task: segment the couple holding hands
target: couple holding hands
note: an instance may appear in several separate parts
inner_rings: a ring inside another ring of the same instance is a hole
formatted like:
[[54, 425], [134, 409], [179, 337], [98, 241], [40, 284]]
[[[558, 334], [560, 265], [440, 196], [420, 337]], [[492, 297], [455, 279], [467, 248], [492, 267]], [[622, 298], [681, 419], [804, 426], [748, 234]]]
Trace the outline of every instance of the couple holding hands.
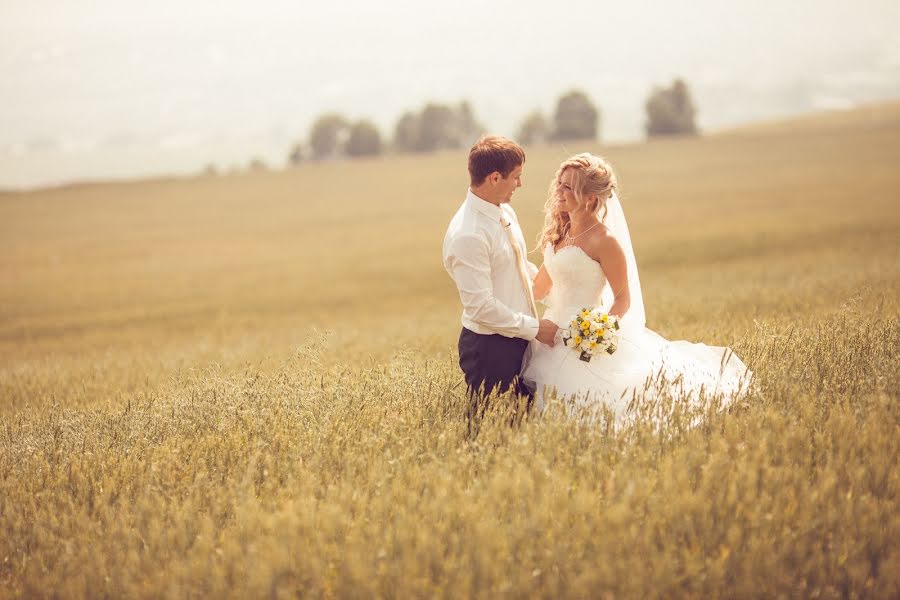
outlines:
[[[753, 375], [730, 349], [665, 339], [646, 328], [640, 281], [627, 223], [617, 195], [617, 179], [608, 161], [585, 152], [563, 161], [550, 183], [543, 229], [538, 239], [544, 260], [540, 268], [527, 261], [526, 242], [511, 204], [514, 192], [521, 186], [526, 152], [510, 139], [485, 135], [471, 148], [468, 161], [470, 187], [465, 200], [451, 220], [443, 244], [443, 263], [457, 287], [462, 305], [462, 329], [459, 339], [459, 361], [472, 399], [483, 399], [493, 392], [512, 391], [528, 398], [530, 404], [540, 413], [551, 397], [564, 398], [568, 406], [594, 415], [610, 410], [617, 419], [625, 414], [634, 396], [648, 393], [656, 382], [654, 393], [667, 393], [689, 399], [714, 394], [730, 400], [746, 392]], [[586, 311], [606, 315], [619, 323], [614, 351], [589, 358], [566, 337], [571, 320]], [[547, 306], [543, 315], [538, 315], [537, 300]]]

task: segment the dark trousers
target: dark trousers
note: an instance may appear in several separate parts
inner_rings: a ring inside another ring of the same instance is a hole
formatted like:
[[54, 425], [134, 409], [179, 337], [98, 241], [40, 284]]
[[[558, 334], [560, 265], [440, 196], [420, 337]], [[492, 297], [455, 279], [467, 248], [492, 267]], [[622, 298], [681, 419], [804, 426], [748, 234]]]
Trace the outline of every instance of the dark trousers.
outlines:
[[471, 403], [476, 411], [483, 414], [485, 406], [483, 400], [495, 390], [502, 393], [512, 389], [514, 393], [527, 398], [529, 407], [534, 394], [522, 384], [519, 376], [523, 357], [529, 341], [519, 338], [509, 338], [498, 334], [488, 335], [477, 334], [463, 327], [459, 339], [459, 348], [460, 366], [464, 374]]

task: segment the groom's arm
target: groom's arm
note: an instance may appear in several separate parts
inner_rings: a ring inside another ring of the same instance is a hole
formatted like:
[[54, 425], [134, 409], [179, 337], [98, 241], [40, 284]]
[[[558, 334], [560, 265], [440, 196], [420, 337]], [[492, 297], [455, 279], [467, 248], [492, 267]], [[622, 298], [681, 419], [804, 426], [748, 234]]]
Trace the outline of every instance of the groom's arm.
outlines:
[[484, 239], [476, 236], [461, 236], [451, 242], [445, 265], [456, 284], [465, 313], [470, 319], [491, 330], [502, 335], [530, 340], [538, 336], [539, 322], [535, 317], [515, 311], [495, 297], [491, 275], [489, 250]]

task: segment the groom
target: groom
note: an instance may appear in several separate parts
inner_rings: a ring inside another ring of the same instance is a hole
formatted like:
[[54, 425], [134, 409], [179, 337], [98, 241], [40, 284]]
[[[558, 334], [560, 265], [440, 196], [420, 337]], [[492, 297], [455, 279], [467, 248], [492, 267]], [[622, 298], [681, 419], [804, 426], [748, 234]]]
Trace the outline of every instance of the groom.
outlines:
[[524, 150], [514, 142], [503, 137], [484, 136], [470, 150], [468, 162], [470, 185], [467, 197], [450, 222], [443, 244], [443, 264], [457, 286], [463, 308], [459, 350], [460, 361], [471, 399], [477, 402], [495, 390], [502, 392], [510, 389], [531, 399], [534, 395], [518, 380], [523, 356], [531, 338], [552, 346], [558, 327], [551, 321], [538, 319], [530, 284], [538, 269], [526, 260], [526, 245], [514, 211], [510, 205], [513, 193], [520, 186], [525, 159]]

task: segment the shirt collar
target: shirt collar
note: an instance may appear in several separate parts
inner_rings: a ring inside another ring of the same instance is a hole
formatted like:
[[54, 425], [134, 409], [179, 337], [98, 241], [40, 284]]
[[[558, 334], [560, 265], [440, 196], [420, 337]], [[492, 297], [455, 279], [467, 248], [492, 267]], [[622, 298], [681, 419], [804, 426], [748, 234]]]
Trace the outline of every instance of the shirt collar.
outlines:
[[495, 221], [499, 222], [503, 216], [503, 212], [500, 206], [495, 205], [481, 198], [469, 189], [466, 199], [466, 203], [474, 209]]

